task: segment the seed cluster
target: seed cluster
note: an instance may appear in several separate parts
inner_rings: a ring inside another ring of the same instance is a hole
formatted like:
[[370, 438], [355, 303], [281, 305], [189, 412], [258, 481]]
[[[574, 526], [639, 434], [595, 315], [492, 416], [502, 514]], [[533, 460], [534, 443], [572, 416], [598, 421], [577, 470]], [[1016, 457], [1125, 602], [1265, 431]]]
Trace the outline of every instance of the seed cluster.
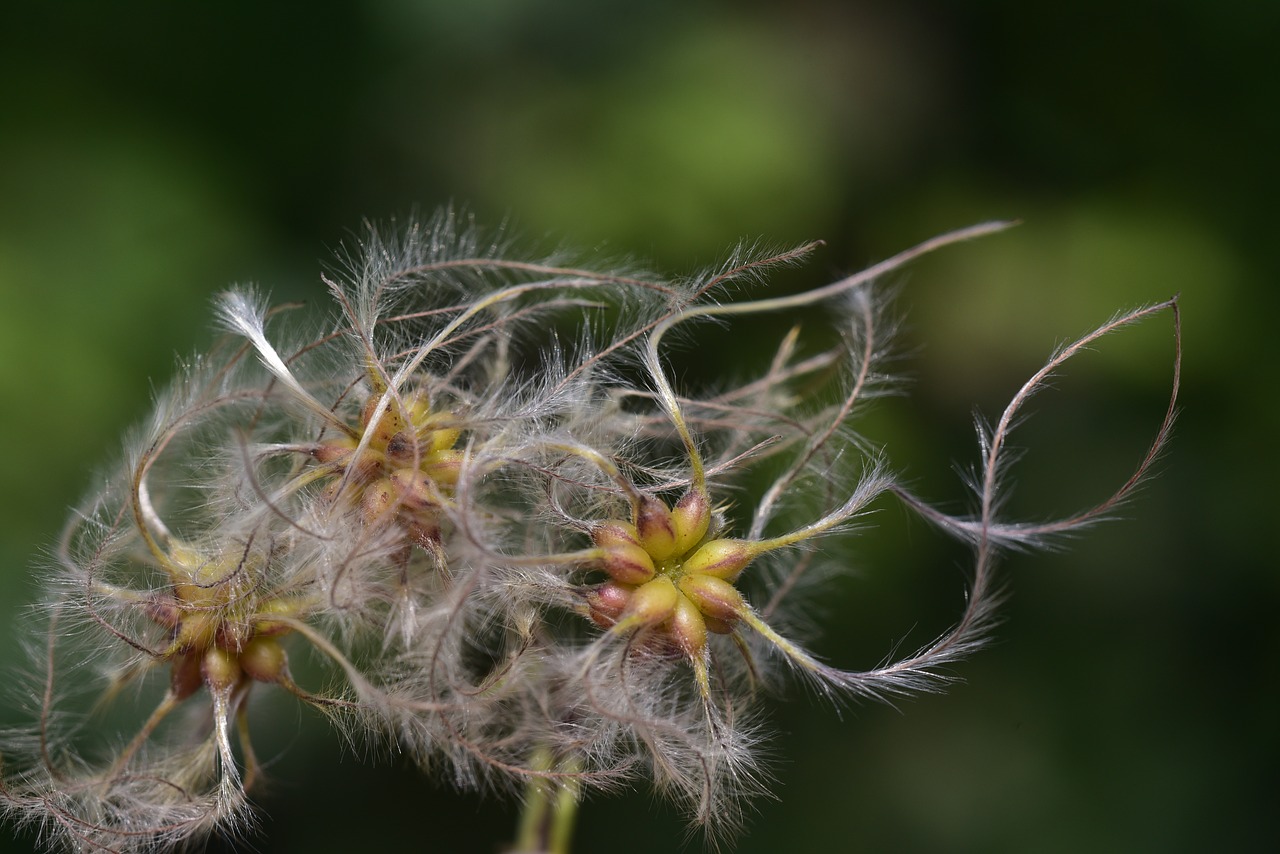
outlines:
[[405, 400], [389, 398], [384, 409], [382, 397], [371, 396], [360, 411], [360, 433], [344, 434], [316, 446], [311, 453], [322, 466], [314, 474], [328, 480], [323, 497], [332, 503], [341, 501], [358, 506], [366, 524], [377, 524], [393, 518], [416, 544], [426, 547], [439, 540], [438, 511], [444, 501], [443, 492], [456, 484], [464, 452], [455, 448], [461, 431], [454, 416], [447, 412], [434, 412], [425, 393], [414, 393]]
[[223, 555], [209, 559], [187, 547], [175, 545], [166, 556], [175, 581], [168, 590], [155, 594], [147, 604], [147, 615], [171, 632], [172, 641], [159, 657], [172, 662], [170, 691], [177, 700], [186, 699], [204, 684], [214, 691], [247, 688], [247, 681], [277, 682], [287, 676], [287, 660], [281, 640], [291, 629], [280, 619], [298, 615], [305, 605], [286, 596], [261, 597], [251, 583], [261, 574], [253, 563], [261, 557], [255, 554]]
[[600, 564], [612, 580], [592, 589], [589, 600], [591, 620], [603, 627], [622, 631], [634, 626], [645, 626], [652, 636], [660, 634], [691, 659], [699, 660], [706, 654], [708, 632], [731, 635], [747, 605], [732, 583], [754, 556], [750, 545], [736, 540], [708, 538], [712, 514], [708, 495], [691, 489], [671, 509], [659, 498], [646, 497], [638, 502], [634, 521], [606, 520], [592, 531], [592, 540], [605, 552]]

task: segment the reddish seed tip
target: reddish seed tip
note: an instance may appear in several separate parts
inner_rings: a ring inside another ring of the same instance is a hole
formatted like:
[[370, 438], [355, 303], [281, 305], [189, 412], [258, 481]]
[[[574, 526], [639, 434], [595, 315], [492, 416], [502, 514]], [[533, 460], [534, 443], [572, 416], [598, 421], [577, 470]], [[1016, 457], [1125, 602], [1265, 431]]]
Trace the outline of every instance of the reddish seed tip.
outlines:
[[626, 617], [633, 617], [643, 623], [653, 625], [667, 620], [673, 613], [677, 604], [679, 594], [671, 580], [665, 576], [658, 576], [635, 589], [626, 612]]
[[177, 601], [170, 596], [158, 595], [149, 599], [145, 606], [145, 612], [150, 619], [170, 629], [178, 628], [181, 618], [181, 612]]
[[615, 581], [626, 584], [637, 585], [648, 581], [655, 576], [655, 566], [649, 554], [640, 545], [629, 543], [621, 543], [605, 547], [605, 556], [600, 563], [602, 567]]
[[201, 657], [198, 653], [189, 652], [178, 655], [173, 660], [170, 676], [170, 690], [176, 698], [180, 700], [188, 697], [201, 687], [203, 683], [201, 671]]
[[312, 457], [322, 464], [335, 463], [341, 465], [345, 465], [349, 462], [354, 450], [353, 448], [339, 444], [323, 444], [312, 448], [311, 453]]
[[645, 495], [641, 500], [637, 513], [636, 526], [642, 547], [657, 561], [665, 560], [676, 554], [677, 542], [677, 533], [673, 516], [665, 503], [658, 499]]
[[592, 540], [597, 546], [606, 547], [617, 545], [640, 545], [639, 535], [635, 526], [628, 522], [620, 520], [609, 520], [591, 529]]
[[623, 586], [614, 582], [608, 582], [588, 591], [587, 601], [592, 621], [602, 628], [607, 628], [616, 623], [629, 604], [634, 588]]
[[426, 550], [430, 550], [439, 546], [441, 539], [441, 528], [431, 513], [421, 512], [402, 519], [402, 523], [409, 538], [414, 544]]
[[733, 581], [755, 556], [747, 543], [738, 540], [718, 539], [705, 542], [684, 563], [683, 568], [686, 573], [712, 576], [717, 578]]
[[680, 555], [686, 554], [698, 544], [707, 533], [711, 521], [710, 502], [705, 492], [691, 489], [678, 501], [672, 511], [672, 515], [676, 533], [675, 554]]
[[679, 595], [671, 620], [671, 633], [678, 646], [689, 658], [699, 658], [707, 644], [707, 625], [697, 606], [683, 595]]
[[216, 630], [214, 642], [218, 648], [233, 653], [239, 653], [249, 641], [253, 634], [252, 627], [244, 623], [236, 621], [227, 621], [221, 623]]
[[746, 608], [745, 601], [739, 591], [729, 582], [710, 575], [688, 574], [681, 578], [679, 586], [681, 592], [691, 600], [703, 614], [729, 626], [734, 624]]

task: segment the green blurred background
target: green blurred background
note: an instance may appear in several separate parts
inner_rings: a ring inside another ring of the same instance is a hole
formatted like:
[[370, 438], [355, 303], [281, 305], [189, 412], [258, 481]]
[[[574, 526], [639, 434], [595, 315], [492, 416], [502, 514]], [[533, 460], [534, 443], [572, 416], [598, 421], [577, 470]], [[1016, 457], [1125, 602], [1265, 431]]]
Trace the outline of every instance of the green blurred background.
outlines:
[[[785, 287], [820, 284], [945, 229], [991, 218], [1022, 218], [1019, 229], [931, 257], [898, 277], [911, 397], [886, 401], [865, 424], [926, 495], [964, 506], [951, 463], [974, 461], [971, 409], [992, 415], [1056, 345], [1124, 308], [1182, 293], [1187, 333], [1183, 416], [1159, 475], [1124, 515], [1057, 554], [1013, 557], [1004, 566], [1012, 595], [997, 644], [958, 670], [967, 681], [946, 695], [837, 713], [796, 687], [772, 706], [777, 801], [759, 800], [737, 851], [1068, 852], [1263, 851], [1275, 840], [1277, 596], [1273, 446], [1279, 422], [1273, 345], [1280, 253], [1275, 252], [1278, 135], [1274, 59], [1280, 4], [1260, 2], [799, 2], [341, 2], [276, 5], [228, 0], [217, 4], [59, 2], [9, 7], [0, 29], [0, 444], [9, 456], [1, 472], [0, 658], [15, 659], [13, 622], [35, 595], [30, 571], [76, 499], [183, 355], [209, 342], [209, 298], [228, 283], [256, 281], [278, 298], [323, 302], [319, 265], [366, 217], [380, 222], [453, 201], [493, 225], [509, 220], [537, 251], [561, 242], [610, 257], [634, 256], [675, 275], [715, 262], [742, 236], [784, 245], [822, 237], [828, 244]], [[261, 710], [282, 722], [258, 748], [275, 761], [254, 851], [495, 851], [511, 836], [514, 808], [424, 780], [392, 756], [371, 767], [295, 705], [279, 700]], [[1161, 318], [1110, 342], [1072, 368], [1025, 426], [1012, 511], [1034, 519], [1100, 498], [1127, 476], [1160, 416], [1169, 384], [1170, 324]], [[822, 593], [819, 650], [844, 666], [872, 666], [893, 646], [922, 644], [960, 610], [962, 552], [889, 505], [847, 555], [854, 571]], [[678, 815], [647, 793], [590, 801], [580, 820], [578, 852], [669, 851], [685, 838]], [[30, 851], [35, 841], [3, 829], [0, 850]], [[701, 357], [720, 369], [750, 356], [721, 349]]]

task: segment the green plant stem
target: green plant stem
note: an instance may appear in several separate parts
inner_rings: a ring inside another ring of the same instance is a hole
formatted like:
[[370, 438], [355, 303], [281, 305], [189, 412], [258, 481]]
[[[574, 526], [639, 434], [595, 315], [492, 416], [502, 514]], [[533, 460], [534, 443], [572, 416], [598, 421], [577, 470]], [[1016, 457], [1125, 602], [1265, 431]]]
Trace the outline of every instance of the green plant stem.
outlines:
[[[573, 829], [581, 787], [571, 775], [561, 779], [542, 777], [532, 777], [527, 785], [516, 844], [510, 854], [570, 854]], [[536, 752], [531, 763], [534, 770], [542, 772], [560, 771], [572, 775], [577, 763], [564, 763], [558, 768], [550, 751], [543, 749]]]

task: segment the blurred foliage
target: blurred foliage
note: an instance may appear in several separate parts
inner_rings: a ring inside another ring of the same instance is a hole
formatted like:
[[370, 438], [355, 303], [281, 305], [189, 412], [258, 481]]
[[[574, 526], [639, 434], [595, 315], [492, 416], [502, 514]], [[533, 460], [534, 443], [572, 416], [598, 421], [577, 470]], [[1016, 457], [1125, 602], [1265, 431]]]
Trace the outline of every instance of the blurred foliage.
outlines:
[[[1054, 555], [1013, 558], [1006, 570], [1013, 595], [999, 644], [961, 669], [968, 684], [946, 695], [843, 715], [800, 698], [773, 710], [789, 734], [776, 745], [779, 801], [761, 803], [739, 850], [1115, 852], [1267, 849], [1276, 759], [1277, 574], [1270, 536], [1278, 411], [1269, 338], [1280, 270], [1273, 243], [1277, 120], [1273, 47], [1280, 5], [1254, 2], [974, 3], [802, 0], [796, 3], [340, 2], [302, 6], [237, 1], [214, 4], [55, 2], [7, 9], [0, 39], [0, 444], [4, 449], [0, 657], [16, 659], [14, 622], [64, 513], [182, 355], [208, 342], [208, 299], [229, 282], [258, 280], [277, 297], [322, 300], [317, 266], [365, 216], [379, 222], [452, 201], [544, 248], [558, 241], [613, 257], [638, 257], [676, 275], [713, 262], [741, 237], [785, 245], [819, 237], [828, 243], [786, 287], [852, 271], [938, 231], [989, 218], [1022, 218], [1015, 231], [930, 258], [898, 277], [911, 396], [879, 408], [867, 429], [930, 496], [963, 500], [951, 463], [975, 460], [969, 407], [991, 415], [1055, 345], [1125, 307], [1182, 292], [1186, 323], [1185, 410], [1163, 472], [1126, 514]], [[490, 852], [509, 836], [513, 810], [418, 779], [392, 757], [374, 769], [359, 763], [329, 735], [284, 713], [274, 785], [265, 795], [260, 851], [320, 851], [401, 845]], [[1019, 436], [1028, 447], [1014, 507], [1035, 517], [1095, 496], [1126, 475], [1159, 417], [1168, 382], [1169, 330], [1155, 327], [1127, 333], [1072, 370]], [[848, 554], [855, 572], [822, 600], [823, 650], [843, 665], [872, 664], [895, 643], [920, 644], [957, 612], [963, 556], [891, 508]], [[583, 814], [579, 850], [666, 850], [683, 834], [678, 819], [642, 795], [593, 801]], [[32, 840], [4, 835], [0, 850], [29, 850]]]

